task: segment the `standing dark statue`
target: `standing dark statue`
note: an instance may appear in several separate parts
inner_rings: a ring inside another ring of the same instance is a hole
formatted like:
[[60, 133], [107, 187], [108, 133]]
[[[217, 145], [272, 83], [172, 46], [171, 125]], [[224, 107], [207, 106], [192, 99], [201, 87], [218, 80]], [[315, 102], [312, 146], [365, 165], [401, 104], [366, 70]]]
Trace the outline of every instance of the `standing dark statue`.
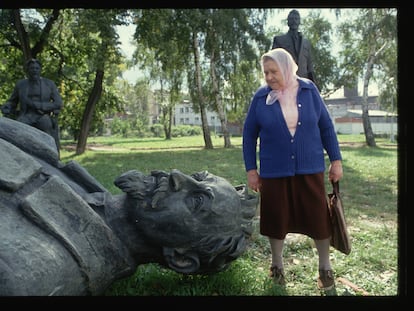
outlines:
[[291, 10], [288, 15], [287, 22], [289, 29], [287, 33], [283, 35], [275, 36], [273, 40], [272, 49], [277, 48], [283, 48], [289, 52], [292, 56], [298, 66], [297, 76], [308, 78], [316, 83], [316, 80], [314, 72], [312, 57], [312, 47], [310, 41], [305, 38], [299, 30], [299, 26], [301, 20], [299, 12], [296, 10]]
[[245, 251], [253, 229], [252, 224], [258, 201], [256, 196], [248, 194], [244, 185], [234, 187], [223, 178], [203, 171], [187, 176], [176, 169], [169, 172], [153, 171], [149, 176], [135, 170], [127, 171], [115, 179], [114, 184], [122, 190], [123, 194], [112, 195], [82, 167], [73, 160], [64, 165], [58, 158], [58, 153], [52, 137], [35, 128], [8, 118], [0, 117], [0, 296], [102, 295], [114, 281], [132, 275], [140, 264], [155, 263], [183, 274], [209, 274], [224, 270]]
[[7, 101], [1, 108], [3, 115], [8, 117], [15, 118], [19, 121], [35, 127], [49, 134], [54, 138], [58, 152], [60, 149], [60, 142], [58, 122], [57, 118], [62, 106], [62, 99], [54, 82], [46, 78], [40, 76], [41, 72], [41, 64], [39, 60], [35, 59], [31, 59], [26, 62], [25, 67], [27, 78], [18, 81], [15, 86], [13, 91], [10, 97]]

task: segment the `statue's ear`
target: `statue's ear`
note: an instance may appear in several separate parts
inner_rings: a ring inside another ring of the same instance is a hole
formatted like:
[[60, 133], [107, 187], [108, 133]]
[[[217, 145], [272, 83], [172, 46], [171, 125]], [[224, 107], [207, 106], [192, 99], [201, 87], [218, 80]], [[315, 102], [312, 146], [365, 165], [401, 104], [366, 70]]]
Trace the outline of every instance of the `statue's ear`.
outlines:
[[197, 272], [200, 268], [200, 264], [198, 256], [194, 251], [190, 251], [185, 249], [165, 247], [163, 247], [163, 254], [166, 261], [169, 267], [173, 270], [180, 273], [188, 274]]

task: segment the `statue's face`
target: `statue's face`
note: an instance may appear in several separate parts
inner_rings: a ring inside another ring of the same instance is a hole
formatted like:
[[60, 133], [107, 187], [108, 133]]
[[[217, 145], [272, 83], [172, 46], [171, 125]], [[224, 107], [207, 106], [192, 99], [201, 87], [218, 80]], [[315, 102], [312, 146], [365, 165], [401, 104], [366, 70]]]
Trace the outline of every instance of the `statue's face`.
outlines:
[[157, 240], [165, 245], [173, 246], [189, 243], [209, 233], [213, 234], [218, 233], [222, 235], [230, 234], [235, 230], [240, 230], [241, 204], [240, 197], [235, 188], [224, 179], [209, 173], [198, 173], [190, 176], [175, 170], [168, 174], [163, 172], [153, 174], [156, 185], [151, 200], [151, 204], [142, 208], [135, 209], [135, 213], [139, 226], [149, 238]]
[[[153, 172], [151, 176], [145, 176], [137, 172], [125, 174], [136, 174], [134, 178], [121, 177], [115, 183], [138, 202], [131, 207], [130, 214], [140, 233], [145, 235], [146, 239], [154, 244], [162, 247], [169, 266], [176, 271], [188, 273], [219, 270], [242, 253], [245, 247], [245, 232], [243, 226], [246, 222], [243, 213], [242, 195], [228, 182], [222, 178], [206, 172], [202, 172], [191, 175], [186, 175], [174, 169], [171, 173], [159, 172]], [[130, 184], [132, 179], [141, 181], [134, 185]], [[251, 212], [250, 219], [256, 210], [250, 205]]]
[[30, 79], [38, 79], [40, 76], [41, 71], [41, 67], [38, 63], [34, 62], [31, 62], [28, 67], [27, 70], [28, 75]]
[[290, 29], [294, 30], [298, 30], [300, 23], [300, 17], [299, 13], [293, 11], [288, 15], [287, 22], [287, 23]]

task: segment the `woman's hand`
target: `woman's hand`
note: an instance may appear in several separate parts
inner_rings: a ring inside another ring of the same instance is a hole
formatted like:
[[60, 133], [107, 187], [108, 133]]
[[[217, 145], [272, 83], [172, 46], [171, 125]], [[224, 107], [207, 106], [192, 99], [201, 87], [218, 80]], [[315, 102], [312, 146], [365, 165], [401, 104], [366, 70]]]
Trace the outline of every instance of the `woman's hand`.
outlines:
[[260, 178], [258, 173], [257, 170], [249, 170], [247, 173], [247, 178], [248, 186], [254, 191], [259, 192], [260, 190], [261, 183], [260, 182]]
[[336, 160], [336, 161], [331, 162], [328, 172], [328, 180], [331, 182], [336, 182], [340, 180], [342, 178], [343, 174], [342, 162], [340, 160]]

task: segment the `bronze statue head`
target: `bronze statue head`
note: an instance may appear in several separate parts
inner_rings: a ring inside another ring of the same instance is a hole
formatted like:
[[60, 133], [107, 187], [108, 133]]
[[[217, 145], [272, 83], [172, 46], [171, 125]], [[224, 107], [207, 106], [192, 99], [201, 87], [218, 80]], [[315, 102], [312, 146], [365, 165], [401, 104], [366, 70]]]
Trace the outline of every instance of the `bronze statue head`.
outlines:
[[289, 29], [297, 31], [299, 27], [301, 18], [299, 13], [298, 11], [294, 9], [289, 12], [287, 19], [287, 23], [289, 27]]
[[252, 232], [251, 222], [256, 210], [258, 200], [255, 196], [247, 194], [247, 188], [243, 185], [234, 187], [225, 179], [205, 171], [190, 175], [186, 175], [177, 170], [173, 170], [169, 173], [162, 171], [155, 171], [148, 177], [137, 171], [133, 170], [123, 174], [115, 180], [115, 184], [129, 196], [129, 217], [136, 225], [137, 229], [146, 239], [163, 248], [163, 253], [168, 267], [180, 273], [206, 273], [219, 271], [227, 267], [229, 263], [241, 255], [246, 248], [248, 239]]

